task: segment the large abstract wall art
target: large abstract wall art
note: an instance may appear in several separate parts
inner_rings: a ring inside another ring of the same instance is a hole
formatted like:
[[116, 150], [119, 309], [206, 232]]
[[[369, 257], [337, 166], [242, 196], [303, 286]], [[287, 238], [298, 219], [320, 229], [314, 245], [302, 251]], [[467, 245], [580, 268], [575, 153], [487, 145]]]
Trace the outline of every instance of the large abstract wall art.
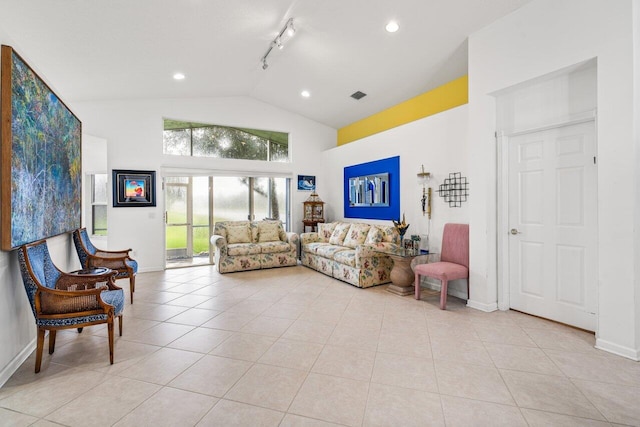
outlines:
[[[388, 158], [351, 166], [344, 167], [344, 217], [386, 220], [399, 220], [400, 214], [400, 156]], [[364, 178], [371, 178], [372, 184], [379, 178], [382, 185], [378, 189], [372, 188], [369, 196], [365, 196], [369, 187], [363, 190], [360, 196], [353, 194], [353, 187], [350, 183], [360, 181]]]
[[80, 227], [81, 219], [81, 122], [10, 46], [1, 46], [0, 105], [1, 130], [0, 185], [0, 246], [2, 250], [12, 250], [24, 244], [68, 232]]

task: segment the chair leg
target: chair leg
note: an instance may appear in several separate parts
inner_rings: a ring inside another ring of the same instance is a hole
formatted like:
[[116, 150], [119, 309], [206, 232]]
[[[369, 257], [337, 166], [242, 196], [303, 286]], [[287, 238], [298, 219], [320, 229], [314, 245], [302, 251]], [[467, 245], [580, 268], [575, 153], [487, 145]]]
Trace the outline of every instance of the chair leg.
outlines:
[[130, 293], [131, 303], [133, 303], [133, 294], [135, 290], [135, 274], [132, 274], [129, 279], [130, 279]]
[[39, 328], [38, 327], [37, 336], [36, 361], [35, 364], [35, 373], [39, 373], [40, 372], [44, 342], [45, 333], [45, 329]]
[[49, 333], [49, 354], [53, 354], [55, 349], [56, 333], [58, 331], [54, 330], [50, 330]]
[[114, 358], [114, 330], [113, 319], [112, 317], [107, 321], [108, 332], [109, 350], [110, 364], [113, 364]]
[[118, 320], [119, 328], [119, 336], [122, 336], [123, 324], [123, 317], [121, 314], [119, 317], [118, 315], [119, 322]]
[[414, 284], [415, 288], [415, 298], [416, 300], [420, 300], [420, 291], [421, 293], [420, 284], [420, 275], [417, 273], [415, 273], [415, 280]]
[[447, 294], [448, 285], [448, 281], [443, 279], [442, 281], [441, 279], [441, 290], [440, 305], [440, 309], [442, 310], [446, 310]]

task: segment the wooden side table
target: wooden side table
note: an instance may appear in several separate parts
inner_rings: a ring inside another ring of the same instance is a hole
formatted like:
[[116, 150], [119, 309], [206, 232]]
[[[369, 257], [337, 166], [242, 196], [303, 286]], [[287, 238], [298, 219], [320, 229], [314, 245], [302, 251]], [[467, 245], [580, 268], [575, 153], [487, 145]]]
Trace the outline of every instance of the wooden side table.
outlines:
[[108, 282], [115, 283], [114, 278], [116, 272], [111, 269], [103, 267], [94, 267], [96, 268], [83, 269], [69, 272], [59, 278], [55, 286], [65, 289], [70, 288], [70, 290], [74, 290], [93, 289], [100, 283]]
[[317, 224], [320, 223], [325, 223], [324, 219], [320, 220], [321, 219], [308, 220], [310, 219], [305, 219], [301, 222], [303, 222], [303, 232], [306, 232], [306, 227], [311, 227], [311, 231], [313, 232], [317, 231]]
[[420, 260], [424, 262], [429, 262], [429, 256], [435, 255], [435, 253], [423, 254], [418, 250], [405, 249], [401, 248], [395, 251], [386, 252], [395, 263], [391, 271], [390, 278], [392, 283], [387, 287], [387, 291], [402, 296], [413, 294], [415, 289], [414, 285], [415, 279], [412, 262], [416, 257], [424, 257]]

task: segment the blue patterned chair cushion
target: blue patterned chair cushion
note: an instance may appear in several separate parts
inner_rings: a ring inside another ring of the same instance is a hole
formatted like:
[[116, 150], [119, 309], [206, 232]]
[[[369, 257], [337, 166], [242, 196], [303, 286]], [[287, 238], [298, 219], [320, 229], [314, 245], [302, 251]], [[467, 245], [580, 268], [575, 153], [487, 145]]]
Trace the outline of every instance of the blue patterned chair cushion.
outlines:
[[124, 298], [124, 293], [122, 289], [117, 290], [105, 291], [101, 293], [101, 297], [104, 302], [111, 305], [115, 307], [114, 314], [115, 316], [119, 316], [123, 313], [125, 301]]
[[134, 273], [137, 273], [138, 269], [138, 262], [132, 259], [130, 260], [125, 260], [126, 265], [132, 268], [133, 268]]

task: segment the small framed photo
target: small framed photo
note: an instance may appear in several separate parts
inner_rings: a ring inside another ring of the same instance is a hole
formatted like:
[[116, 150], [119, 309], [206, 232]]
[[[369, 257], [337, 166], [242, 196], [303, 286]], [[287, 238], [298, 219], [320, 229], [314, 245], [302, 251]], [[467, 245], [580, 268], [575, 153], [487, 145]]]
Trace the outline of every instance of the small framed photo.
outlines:
[[155, 171], [119, 170], [113, 169], [112, 174], [113, 198], [113, 207], [135, 207], [156, 206], [155, 181]]
[[316, 189], [316, 178], [315, 176], [305, 175], [298, 175], [298, 184], [297, 189], [300, 191], [315, 191]]

